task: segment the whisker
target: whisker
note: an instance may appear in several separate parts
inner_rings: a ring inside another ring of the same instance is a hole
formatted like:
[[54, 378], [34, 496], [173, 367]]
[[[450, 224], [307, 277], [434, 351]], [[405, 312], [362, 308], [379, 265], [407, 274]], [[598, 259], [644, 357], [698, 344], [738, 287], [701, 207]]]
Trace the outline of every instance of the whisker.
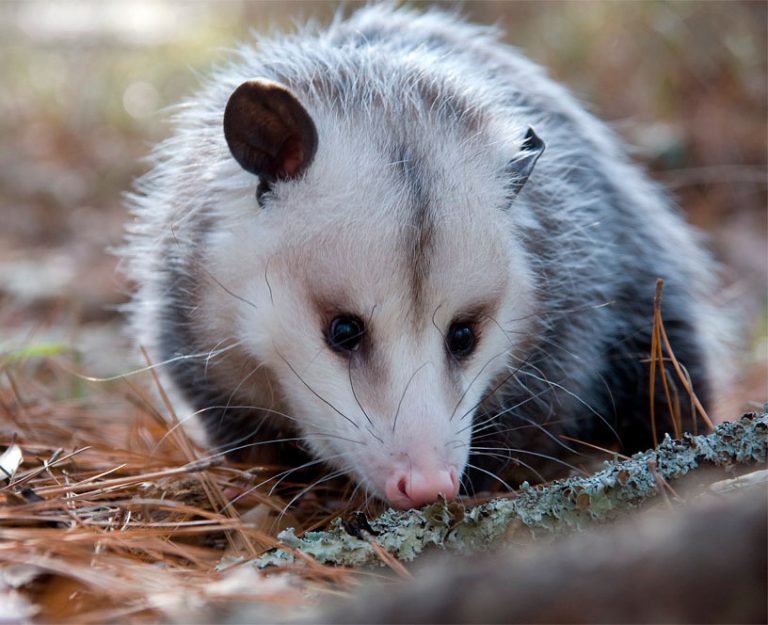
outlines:
[[573, 398], [588, 410], [602, 422], [610, 431], [617, 442], [621, 443], [621, 439], [619, 435], [604, 416], [597, 412], [591, 405], [576, 394], [565, 387], [561, 384], [540, 377], [530, 372], [525, 371], [521, 371], [521, 375], [527, 375], [537, 380], [561, 390], [568, 395]]
[[[535, 475], [537, 480], [542, 483], [546, 481], [542, 474], [529, 464], [516, 457], [509, 454], [495, 453], [485, 453], [476, 455], [501, 459], [505, 461], [505, 467], [512, 463], [523, 467]], [[476, 470], [480, 470], [480, 467], [473, 466]]]
[[264, 275], [264, 280], [268, 290], [271, 304], [274, 306], [274, 301], [273, 292], [268, 276], [269, 264], [272, 258], [271, 254], [267, 259], [265, 264]]
[[276, 478], [280, 477], [269, 489], [268, 493], [271, 497], [279, 484], [287, 478], [291, 474], [319, 464], [323, 464], [334, 459], [342, 457], [343, 454], [336, 454], [324, 459], [317, 459], [308, 461], [296, 467], [293, 467], [259, 483], [256, 487], [258, 488], [267, 484]]
[[[352, 378], [351, 367], [352, 360], [351, 357], [348, 361], [348, 377], [351, 390], [354, 398], [358, 406], [364, 415], [370, 426], [375, 427], [373, 422], [361, 403], [355, 391], [353, 382]], [[383, 441], [368, 428], [368, 432], [381, 443], [383, 444]]]
[[467, 467], [480, 472], [490, 477], [499, 482], [510, 492], [514, 490], [508, 483], [501, 478], [495, 474], [470, 463], [467, 463]]
[[223, 408], [220, 417], [219, 426], [222, 427], [224, 418], [231, 405], [231, 402], [234, 400], [235, 396], [242, 386], [254, 375], [261, 369], [263, 368], [263, 364], [259, 363], [249, 371], [246, 375], [242, 377], [240, 381], [229, 393], [226, 404]]
[[[153, 448], [153, 453], [159, 448], [162, 443], [187, 421], [210, 411], [227, 410], [244, 410], [275, 414], [292, 421], [299, 421], [293, 417], [282, 412], [268, 408], [249, 405], [232, 405], [228, 406], [218, 405], [214, 405], [202, 408], [182, 418], [177, 416], [176, 421], [160, 439]], [[256, 428], [236, 439], [229, 441], [228, 445], [235, 445], [241, 442], [245, 441], [254, 436], [263, 425], [261, 421]], [[241, 447], [225, 450], [223, 454], [247, 447], [247, 445]]]
[[305, 494], [322, 483], [327, 482], [347, 474], [350, 473], [346, 470], [337, 470], [316, 480], [303, 489], [297, 494], [284, 506], [277, 519], [277, 523], [279, 523], [293, 504]]
[[558, 420], [548, 421], [544, 424], [538, 424], [534, 425], [527, 423], [506, 427], [501, 427], [504, 423], [486, 420], [481, 427], [473, 431], [473, 441], [500, 435], [501, 434], [508, 434], [524, 430], [535, 429], [549, 425], [559, 425], [566, 422], [566, 420]]
[[308, 441], [314, 439], [341, 440], [349, 443], [367, 446], [366, 442], [341, 436], [334, 434], [322, 432], [311, 432], [300, 436], [279, 438], [262, 441], [254, 441], [241, 445], [235, 445], [253, 436], [253, 432], [235, 441], [230, 441], [226, 447], [222, 446], [216, 448], [222, 450], [208, 457], [213, 458], [224, 456], [242, 450], [270, 444], [286, 443], [291, 442], [299, 443]]
[[467, 442], [460, 439], [451, 439], [444, 443], [444, 447], [448, 447], [449, 445], [453, 445], [452, 449], [457, 449], [461, 447], [469, 446]]
[[213, 275], [211, 271], [201, 262], [197, 262], [196, 264], [198, 268], [204, 272], [210, 279], [230, 296], [244, 303], [254, 309], [258, 310], [258, 306], [256, 304], [232, 291]]
[[[549, 389], [545, 389], [535, 394], [530, 395], [513, 406], [508, 407], [501, 411], [488, 416], [484, 422], [497, 421], [500, 416], [511, 412], [546, 393], [549, 392]], [[474, 426], [482, 425], [484, 423], [476, 424], [471, 422], [466, 426], [456, 432], [460, 433]], [[461, 417], [460, 421], [467, 417], [467, 413]]]
[[226, 348], [222, 349], [218, 349], [221, 344], [230, 339], [223, 339], [216, 344], [208, 353], [205, 359], [204, 371], [207, 375], [209, 365], [212, 359], [229, 350], [237, 347], [241, 345], [242, 341], [234, 341], [231, 345]]
[[[584, 362], [583, 358], [577, 354], [567, 349], [557, 341], [549, 337], [543, 335], [539, 337], [541, 342], [551, 346], [561, 351], [570, 356], [577, 362]], [[609, 398], [615, 415], [616, 409], [615, 402], [611, 388], [604, 375], [596, 370], [595, 374], [605, 389]], [[605, 307], [614, 302], [608, 302], [603, 304], [589, 306], [588, 309], [595, 309]], [[565, 379], [567, 376], [567, 371], [560, 365], [560, 370]], [[546, 377], [539, 367], [532, 366], [537, 372], [546, 378]], [[550, 358], [546, 359], [551, 363], [557, 363], [560, 361]], [[627, 337], [621, 342], [628, 341], [632, 338]], [[616, 343], [613, 347], [617, 347]], [[547, 356], [545, 353], [543, 357]]]
[[[190, 354], [180, 355], [147, 365], [135, 368], [125, 372], [111, 376], [102, 377], [92, 376], [88, 376], [70, 369], [59, 363], [58, 366], [67, 373], [78, 379], [89, 382], [100, 383], [104, 383], [121, 380], [130, 377], [144, 373], [150, 372], [183, 361], [195, 359], [202, 359], [210, 357], [211, 351]], [[218, 355], [236, 347], [239, 344], [233, 344], [218, 351], [215, 355]]]
[[[552, 388], [556, 388], [577, 400], [609, 428], [616, 440], [620, 442], [618, 434], [608, 421], [587, 402], [568, 389], [561, 383], [551, 381], [533, 361], [532, 354], [522, 361], [516, 373], [515, 378], [525, 391], [529, 389], [518, 379], [517, 374], [528, 376], [541, 382]], [[565, 348], [558, 342], [542, 333], [539, 337], [539, 341], [562, 351], [577, 361], [583, 360], [580, 356]], [[611, 305], [611, 301], [581, 306], [557, 313], [561, 315], [602, 308]], [[597, 373], [609, 396], [611, 403], [615, 409], [615, 404], [610, 387], [602, 374]], [[487, 316], [499, 327], [512, 345], [512, 341], [503, 326], [491, 315]], [[546, 358], [549, 363], [556, 362], [546, 354], [542, 353], [542, 359]], [[514, 359], [520, 360], [514, 353], [510, 352], [510, 356]], [[531, 369], [537, 372], [538, 376], [525, 369]], [[534, 398], [538, 397], [542, 394], [537, 393]], [[562, 375], [567, 376], [564, 370]], [[503, 411], [498, 416], [507, 412]], [[519, 418], [525, 418], [518, 415]]]
[[427, 361], [417, 368], [410, 377], [406, 384], [400, 399], [394, 416], [392, 428], [392, 432], [395, 432], [396, 425], [401, 407], [408, 389], [411, 383], [420, 370], [430, 364], [429, 361]]
[[461, 421], [474, 411], [478, 406], [486, 401], [497, 391], [509, 381], [520, 369], [525, 363], [525, 359], [522, 364], [503, 377], [501, 381], [482, 395], [478, 402], [473, 405], [460, 417], [459, 421]]
[[[551, 423], [547, 420], [545, 424], [539, 423], [532, 419], [521, 414], [516, 413], [512, 413], [512, 416], [516, 418], [524, 421], [533, 427], [541, 431], [559, 446], [568, 451], [576, 455], [583, 455], [580, 453], [573, 449], [556, 436], [547, 430], [543, 425]], [[509, 412], [509, 410], [504, 410], [501, 414]], [[499, 415], [495, 415], [497, 418]]]
[[277, 349], [276, 352], [289, 368], [291, 371], [310, 392], [333, 410], [357, 429], [360, 427], [357, 423], [339, 410], [331, 403], [314, 390], [298, 373], [290, 363]]
[[290, 474], [322, 463], [322, 460], [311, 460], [296, 467], [293, 467], [272, 476], [248, 488], [229, 501], [223, 509], [232, 506], [240, 500], [250, 494], [258, 490], [273, 480], [279, 479], [270, 489], [267, 493], [267, 496], [272, 496], [279, 483], [286, 479]]
[[465, 470], [459, 478], [460, 488], [463, 492], [468, 493], [475, 493], [474, 485], [468, 473]]
[[584, 476], [589, 474], [583, 470], [555, 456], [533, 451], [518, 448], [482, 447], [471, 446], [469, 451], [477, 453], [480, 455], [487, 455], [486, 452], [493, 451], [507, 451], [516, 454], [523, 454], [541, 458], [560, 464]]
[[[310, 460], [298, 466], [287, 469], [270, 477], [247, 489], [232, 499], [225, 507], [233, 505], [239, 500], [260, 489], [274, 480], [277, 480], [270, 488], [267, 492], [267, 496], [272, 496], [279, 485], [282, 482], [293, 473], [324, 463], [324, 459]], [[342, 456], [338, 454], [325, 459], [332, 460]]]
[[508, 352], [504, 351], [496, 354], [487, 360], [486, 362], [466, 387], [457, 401], [449, 418], [449, 422], [453, 421], [453, 419], [459, 406], [466, 396], [466, 395], [474, 384], [491, 362], [500, 356], [502, 356]]
[[[353, 382], [351, 369], [352, 359], [348, 358], [348, 376], [351, 390], [354, 398], [358, 406], [363, 413], [370, 426], [367, 430], [372, 437], [377, 440], [380, 444], [384, 445], [384, 441], [372, 430], [375, 426], [372, 420], [363, 406], [356, 393]], [[370, 326], [371, 321], [376, 308], [375, 303], [365, 325], [366, 328]]]

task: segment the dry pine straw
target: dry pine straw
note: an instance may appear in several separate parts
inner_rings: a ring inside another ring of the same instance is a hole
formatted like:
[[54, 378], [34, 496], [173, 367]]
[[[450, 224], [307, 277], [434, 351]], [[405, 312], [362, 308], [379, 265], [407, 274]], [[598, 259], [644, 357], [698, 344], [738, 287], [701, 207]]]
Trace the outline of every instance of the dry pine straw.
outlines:
[[[278, 583], [237, 562], [238, 558], [252, 558], [276, 544], [275, 535], [286, 526], [307, 530], [326, 525], [333, 517], [360, 507], [347, 490], [333, 484], [310, 488], [282, 477], [285, 466], [234, 466], [195, 448], [180, 427], [168, 427], [176, 418], [165, 401], [165, 418], [134, 378], [87, 384], [71, 370], [72, 364], [49, 358], [36, 362], [0, 363], [0, 450], [17, 442], [25, 460], [12, 479], [0, 481], [0, 607], [1, 622], [19, 622], [31, 615], [37, 621], [76, 622], [183, 620], [184, 615], [236, 599], [302, 606], [325, 590], [344, 591], [357, 583], [355, 572], [324, 566], [297, 552], [307, 566], [281, 574]], [[655, 309], [651, 368], [656, 369], [673, 415], [679, 413], [679, 401], [691, 401], [707, 425], [709, 420], [687, 384], [686, 376], [671, 350], [660, 315], [661, 282]], [[681, 399], [671, 394], [667, 377], [675, 372], [690, 395]], [[410, 575], [402, 565], [381, 549], [380, 558], [398, 576]]]
[[283, 480], [273, 494], [268, 492], [285, 466], [237, 467], [194, 449], [180, 428], [171, 428], [135, 380], [88, 384], [84, 398], [83, 382], [67, 370], [72, 364], [49, 360], [0, 366], [0, 452], [16, 442], [25, 458], [11, 481], [0, 476], [0, 622], [12, 622], [34, 613], [33, 620], [62, 622], [147, 621], [177, 617], [194, 606], [208, 607], [235, 599], [294, 604], [309, 602], [307, 588], [343, 590], [355, 582], [355, 573], [312, 563], [277, 583], [249, 568], [238, 571], [237, 557], [252, 558], [276, 544], [275, 534], [288, 525], [305, 530], [323, 526], [334, 516], [344, 512], [348, 494], [339, 486], [317, 487], [301, 497], [286, 512], [286, 504], [307, 486]]

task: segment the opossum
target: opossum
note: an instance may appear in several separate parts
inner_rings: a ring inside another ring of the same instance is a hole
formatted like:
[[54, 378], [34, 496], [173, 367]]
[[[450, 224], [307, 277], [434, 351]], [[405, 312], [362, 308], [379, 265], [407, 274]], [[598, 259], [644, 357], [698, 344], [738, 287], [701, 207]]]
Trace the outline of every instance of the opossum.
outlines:
[[[718, 315], [711, 303], [716, 283], [714, 262], [662, 191], [630, 162], [619, 140], [538, 66], [501, 41], [498, 31], [434, 9], [426, 12], [382, 5], [365, 7], [323, 29], [312, 27], [243, 47], [178, 110], [174, 135], [156, 148], [154, 168], [139, 181], [129, 200], [134, 215], [126, 253], [128, 276], [138, 285], [130, 309], [134, 334], [156, 364], [182, 418], [212, 450], [246, 461], [262, 443], [295, 438], [312, 457], [351, 477], [364, 491], [397, 507], [412, 507], [456, 494], [546, 477], [567, 464], [564, 458], [587, 449], [571, 439], [630, 452], [653, 444], [650, 410], [653, 405], [658, 437], [671, 429], [669, 401], [659, 378], [652, 398], [649, 375], [656, 279], [664, 279], [662, 315], [670, 344], [700, 402], [706, 407], [712, 394], [715, 346], [706, 326]], [[685, 428], [695, 416], [685, 386], [669, 366], [668, 384]]]

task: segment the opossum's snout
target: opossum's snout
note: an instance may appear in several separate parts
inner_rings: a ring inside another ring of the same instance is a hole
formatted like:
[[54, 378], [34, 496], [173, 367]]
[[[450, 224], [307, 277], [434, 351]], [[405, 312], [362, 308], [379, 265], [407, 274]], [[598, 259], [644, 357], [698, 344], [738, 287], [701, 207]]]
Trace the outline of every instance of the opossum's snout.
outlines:
[[435, 502], [441, 495], [450, 501], [459, 494], [460, 480], [467, 460], [465, 452], [469, 441], [463, 441], [461, 445], [457, 445], [457, 439], [445, 446], [442, 435], [446, 428], [446, 424], [429, 432], [415, 433], [412, 425], [407, 436], [397, 441], [384, 439], [384, 444], [370, 448], [370, 462], [358, 469], [368, 484], [393, 507], [404, 509], [415, 508]]
[[452, 499], [458, 494], [459, 488], [458, 472], [454, 467], [430, 468], [412, 467], [406, 468], [396, 468], [388, 478], [385, 485], [385, 494], [390, 504], [394, 507], [406, 509], [418, 507], [435, 501], [440, 494], [448, 499]]

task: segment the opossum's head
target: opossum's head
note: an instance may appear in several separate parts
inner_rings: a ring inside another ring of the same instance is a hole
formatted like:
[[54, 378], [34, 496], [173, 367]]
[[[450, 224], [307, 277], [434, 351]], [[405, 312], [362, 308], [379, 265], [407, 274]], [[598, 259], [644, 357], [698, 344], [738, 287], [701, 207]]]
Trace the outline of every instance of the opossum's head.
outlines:
[[[220, 212], [229, 212], [210, 239], [211, 272], [235, 297], [218, 295], [221, 319], [254, 359], [274, 373], [294, 424], [317, 457], [351, 473], [362, 486], [398, 507], [409, 507], [456, 495], [469, 457], [475, 411], [494, 384], [507, 375], [526, 334], [534, 298], [531, 277], [508, 214], [511, 198], [524, 182], [543, 146], [531, 130], [509, 170], [508, 161], [468, 148], [466, 138], [449, 134], [402, 142], [376, 126], [375, 113], [368, 112], [367, 122], [318, 110], [312, 116], [287, 88], [265, 81], [249, 81], [233, 92], [223, 121], [229, 150], [241, 168], [231, 173], [241, 182], [242, 198]], [[490, 428], [490, 423], [474, 423], [474, 429]]]

